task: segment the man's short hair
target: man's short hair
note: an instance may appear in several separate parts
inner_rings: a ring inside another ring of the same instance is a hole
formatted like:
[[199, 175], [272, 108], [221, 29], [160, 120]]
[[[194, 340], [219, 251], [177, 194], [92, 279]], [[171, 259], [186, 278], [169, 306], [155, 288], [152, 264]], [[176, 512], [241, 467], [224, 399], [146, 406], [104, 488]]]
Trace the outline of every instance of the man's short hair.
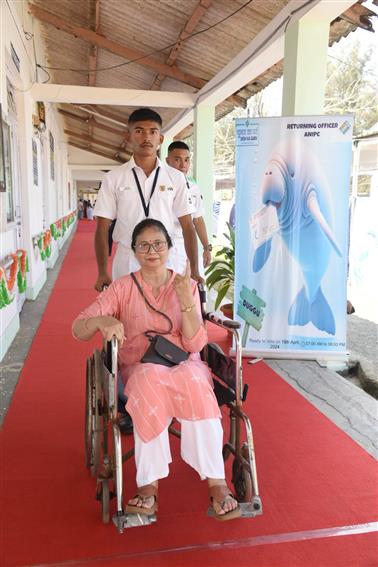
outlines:
[[173, 141], [168, 147], [168, 153], [176, 149], [183, 149], [189, 151], [189, 147], [185, 142], [181, 141]]
[[134, 124], [134, 123], [142, 121], [153, 121], [157, 123], [162, 127], [162, 119], [160, 115], [152, 109], [145, 107], [136, 110], [132, 112], [128, 119], [128, 125]]

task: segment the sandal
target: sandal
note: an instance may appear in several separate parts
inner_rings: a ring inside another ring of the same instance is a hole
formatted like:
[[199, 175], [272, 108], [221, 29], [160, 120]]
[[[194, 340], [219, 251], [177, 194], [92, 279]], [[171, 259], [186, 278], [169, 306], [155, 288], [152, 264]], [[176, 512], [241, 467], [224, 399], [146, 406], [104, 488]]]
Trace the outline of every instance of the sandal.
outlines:
[[241, 516], [241, 509], [239, 503], [236, 508], [222, 514], [221, 514], [214, 509], [214, 502], [219, 506], [220, 510], [224, 510], [225, 503], [231, 499], [235, 501], [237, 500], [235, 498], [229, 490], [227, 485], [216, 485], [209, 487], [209, 491], [210, 501], [212, 506], [211, 515], [214, 518], [219, 521], [225, 521], [238, 518]]
[[[125, 508], [125, 512], [128, 513], [137, 514], [152, 515], [156, 512], [158, 508], [157, 501], [157, 495], [158, 487], [152, 484], [150, 484], [138, 488], [138, 493], [129, 501], [137, 499], [141, 500], [141, 504], [140, 506], [133, 504], [127, 504]], [[146, 501], [153, 496], [154, 500], [153, 505], [149, 507], [145, 505]]]

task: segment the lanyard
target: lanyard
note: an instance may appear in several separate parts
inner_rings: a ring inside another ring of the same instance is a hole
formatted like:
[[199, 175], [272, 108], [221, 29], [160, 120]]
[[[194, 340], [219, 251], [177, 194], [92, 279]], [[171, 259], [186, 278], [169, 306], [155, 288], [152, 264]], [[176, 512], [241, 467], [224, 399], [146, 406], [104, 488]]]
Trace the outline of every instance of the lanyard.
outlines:
[[154, 178], [151, 192], [148, 204], [146, 204], [139, 181], [135, 168], [132, 168], [132, 170], [138, 190], [139, 194], [141, 200], [145, 215], [145, 217], [149, 217], [149, 209], [151, 200], [156, 187], [158, 177], [160, 168], [160, 166], [158, 166], [156, 170]]

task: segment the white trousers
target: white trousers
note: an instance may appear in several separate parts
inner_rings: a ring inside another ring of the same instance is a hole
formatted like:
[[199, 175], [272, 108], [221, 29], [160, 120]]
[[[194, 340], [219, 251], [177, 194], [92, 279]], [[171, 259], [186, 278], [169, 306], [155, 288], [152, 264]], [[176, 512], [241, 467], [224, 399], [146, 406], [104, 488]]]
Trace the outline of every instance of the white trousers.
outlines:
[[[225, 479], [224, 461], [222, 456], [223, 436], [223, 430], [219, 418], [191, 421], [187, 420], [181, 420], [181, 458], [198, 472], [202, 480], [206, 478]], [[169, 465], [172, 461], [169, 442], [168, 424], [161, 434], [147, 443], [143, 442], [134, 427], [135, 453], [135, 458], [137, 470], [136, 481], [138, 487], [146, 485], [168, 476], [169, 472]]]

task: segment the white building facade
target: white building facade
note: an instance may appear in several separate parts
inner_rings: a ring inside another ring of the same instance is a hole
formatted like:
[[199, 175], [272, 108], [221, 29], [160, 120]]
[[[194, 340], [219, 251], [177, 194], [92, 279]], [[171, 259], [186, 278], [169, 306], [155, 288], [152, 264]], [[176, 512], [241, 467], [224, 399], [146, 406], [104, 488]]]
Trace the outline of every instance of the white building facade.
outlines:
[[0, 60], [1, 64], [0, 87], [1, 118], [2, 130], [0, 160], [0, 361], [3, 357], [19, 328], [19, 314], [26, 298], [34, 301], [46, 281], [47, 270], [53, 266], [59, 254], [60, 249], [74, 226], [76, 219], [76, 189], [68, 167], [67, 146], [63, 129], [62, 118], [52, 106], [34, 101], [29, 90], [36, 80], [37, 70], [35, 56], [36, 51], [40, 61], [43, 54], [35, 24], [28, 15], [23, 2], [1, 2]]

